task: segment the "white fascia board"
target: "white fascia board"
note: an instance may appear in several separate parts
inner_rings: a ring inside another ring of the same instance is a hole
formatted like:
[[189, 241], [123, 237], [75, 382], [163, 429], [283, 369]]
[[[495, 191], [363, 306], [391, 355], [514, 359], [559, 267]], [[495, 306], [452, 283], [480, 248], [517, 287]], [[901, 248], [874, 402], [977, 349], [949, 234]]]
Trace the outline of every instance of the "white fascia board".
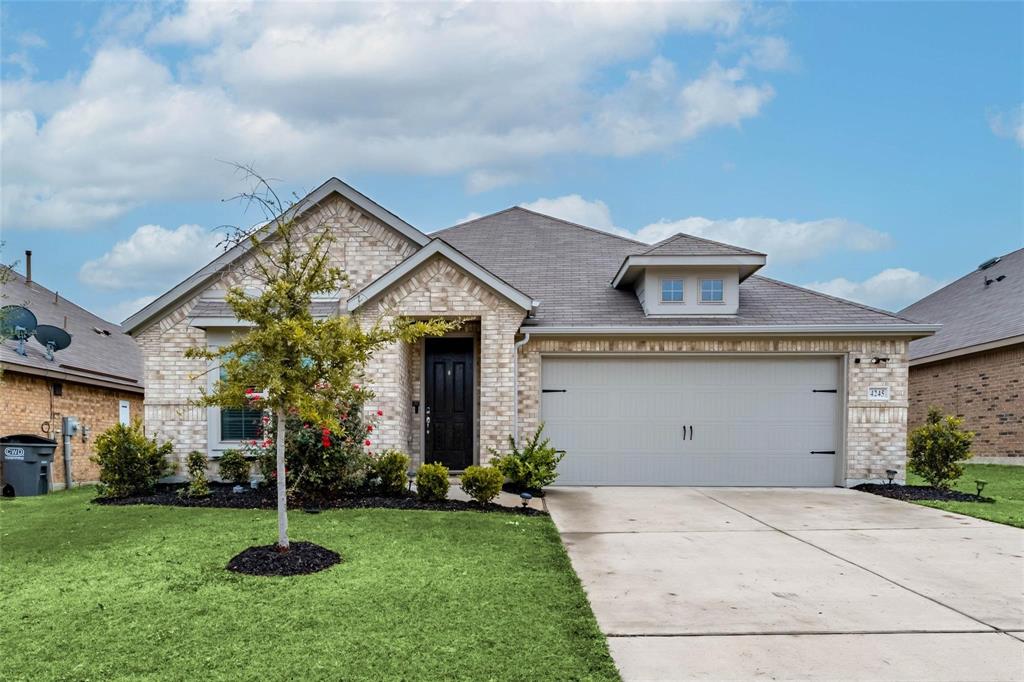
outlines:
[[[314, 207], [335, 192], [351, 203], [395, 230], [421, 247], [429, 243], [431, 238], [339, 179], [332, 177], [295, 204], [280, 216], [268, 222], [257, 231], [270, 227], [260, 238], [266, 239], [272, 233], [274, 224], [295, 219]], [[247, 239], [222, 254], [155, 300], [122, 322], [123, 330], [130, 335], [162, 313], [168, 308], [202, 287], [216, 275], [222, 272], [234, 261], [243, 255], [252, 247]]]
[[913, 358], [909, 361], [909, 366], [916, 366], [940, 361], [953, 358], [996, 349], [1021, 343], [1024, 343], [1024, 335], [1018, 335], [995, 341], [983, 343], [921, 357]]
[[704, 255], [684, 256], [632, 255], [626, 257], [611, 283], [612, 288], [617, 288], [633, 270], [651, 267], [729, 266], [733, 266], [749, 270], [748, 276], [766, 263], [766, 257], [762, 255], [751, 255]]
[[520, 332], [529, 331], [530, 335], [591, 336], [640, 335], [655, 336], [678, 335], [807, 335], [898, 336], [920, 338], [934, 334], [942, 325], [909, 324], [846, 325], [691, 325], [571, 327], [559, 327], [527, 326], [521, 327]]
[[516, 289], [437, 237], [429, 245], [418, 251], [352, 296], [347, 301], [348, 312], [353, 312], [370, 300], [381, 294], [431, 257], [435, 255], [441, 255], [495, 291], [525, 310], [530, 311], [536, 303], [533, 298]]

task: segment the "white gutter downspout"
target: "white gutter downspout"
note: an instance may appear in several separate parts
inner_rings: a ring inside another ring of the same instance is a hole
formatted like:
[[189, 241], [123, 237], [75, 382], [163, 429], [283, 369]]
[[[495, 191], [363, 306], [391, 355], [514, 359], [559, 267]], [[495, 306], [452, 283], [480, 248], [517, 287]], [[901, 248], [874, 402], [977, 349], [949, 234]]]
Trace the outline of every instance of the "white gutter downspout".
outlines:
[[514, 344], [513, 355], [514, 402], [513, 411], [513, 435], [515, 443], [518, 445], [520, 440], [518, 427], [519, 405], [518, 359], [518, 351], [530, 341], [530, 331], [524, 333], [524, 338]]

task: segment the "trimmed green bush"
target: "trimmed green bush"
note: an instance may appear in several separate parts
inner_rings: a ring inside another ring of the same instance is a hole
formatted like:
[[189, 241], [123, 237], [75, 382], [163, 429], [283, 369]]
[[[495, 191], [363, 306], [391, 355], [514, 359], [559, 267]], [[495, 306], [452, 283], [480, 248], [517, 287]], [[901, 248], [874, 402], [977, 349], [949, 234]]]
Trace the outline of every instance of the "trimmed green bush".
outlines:
[[530, 491], [535, 492], [555, 482], [558, 476], [557, 467], [564, 454], [550, 445], [550, 439], [546, 438], [541, 439], [544, 427], [542, 422], [534, 435], [526, 440], [525, 445], [520, 449], [512, 435], [508, 437], [509, 453], [504, 455], [491, 447], [492, 465], [502, 472], [516, 492]]
[[964, 470], [962, 462], [972, 457], [970, 449], [975, 433], [962, 429], [964, 420], [953, 416], [943, 416], [937, 407], [930, 407], [925, 424], [913, 430], [908, 438], [908, 467], [910, 471], [922, 477], [932, 486], [942, 489], [948, 489], [951, 483], [962, 476]]
[[222, 481], [226, 481], [245, 486], [249, 485], [250, 479], [251, 466], [249, 462], [241, 451], [232, 449], [224, 452], [219, 461], [219, 473]]
[[473, 465], [466, 468], [461, 478], [460, 485], [462, 490], [474, 500], [482, 504], [490, 502], [498, 496], [505, 479], [504, 473], [492, 466], [485, 467]]
[[186, 464], [190, 479], [189, 485], [180, 491], [181, 495], [189, 497], [204, 497], [210, 494], [210, 491], [206, 472], [208, 464], [208, 460], [204, 452], [193, 450], [187, 455]]
[[155, 438], [147, 439], [140, 420], [136, 419], [129, 425], [117, 424], [100, 434], [95, 440], [95, 455], [90, 459], [100, 466], [100, 495], [107, 497], [125, 497], [151, 492], [157, 481], [173, 470], [166, 457], [174, 450], [170, 441], [159, 445]]
[[420, 466], [416, 474], [415, 480], [418, 498], [423, 501], [443, 501], [447, 499], [449, 488], [449, 469], [440, 463], [428, 463]]
[[399, 495], [405, 490], [407, 474], [411, 461], [410, 457], [396, 450], [390, 449], [378, 455], [372, 465], [374, 478], [378, 481], [377, 486], [379, 493], [386, 495]]

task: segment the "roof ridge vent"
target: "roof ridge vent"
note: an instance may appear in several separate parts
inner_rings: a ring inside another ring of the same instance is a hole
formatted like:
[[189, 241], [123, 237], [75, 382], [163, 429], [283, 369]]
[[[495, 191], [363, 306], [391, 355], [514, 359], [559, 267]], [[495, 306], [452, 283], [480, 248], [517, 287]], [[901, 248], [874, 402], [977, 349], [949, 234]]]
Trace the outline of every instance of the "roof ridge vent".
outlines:
[[989, 259], [984, 262], [978, 266], [978, 270], [985, 270], [1001, 261], [1002, 258], [997, 256]]

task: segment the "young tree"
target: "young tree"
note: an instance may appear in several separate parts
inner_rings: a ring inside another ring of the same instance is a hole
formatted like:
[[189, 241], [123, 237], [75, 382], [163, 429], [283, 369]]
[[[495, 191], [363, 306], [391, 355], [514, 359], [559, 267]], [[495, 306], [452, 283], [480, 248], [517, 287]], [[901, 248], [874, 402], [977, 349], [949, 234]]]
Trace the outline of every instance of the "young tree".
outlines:
[[361, 370], [375, 352], [395, 342], [410, 342], [424, 336], [441, 335], [459, 326], [459, 322], [442, 320], [420, 321], [399, 317], [377, 322], [366, 330], [348, 314], [314, 320], [310, 310], [313, 297], [339, 291], [348, 277], [330, 262], [330, 250], [335, 235], [326, 219], [295, 220], [297, 204], [285, 208], [267, 181], [246, 167], [242, 169], [257, 183], [254, 191], [239, 197], [260, 207], [271, 219], [253, 231], [235, 231], [229, 242], [249, 248], [237, 270], [241, 281], [255, 284], [256, 294], [239, 285], [228, 288], [225, 299], [239, 321], [251, 323], [250, 329], [219, 348], [195, 347], [186, 350], [186, 356], [215, 362], [223, 377], [196, 402], [200, 405], [233, 408], [259, 406], [271, 413], [276, 425], [276, 466], [279, 551], [288, 550], [285, 457], [286, 417], [295, 413], [304, 420], [343, 435], [343, 426], [336, 411], [339, 404], [360, 404], [368, 396], [365, 388], [359, 386]]

